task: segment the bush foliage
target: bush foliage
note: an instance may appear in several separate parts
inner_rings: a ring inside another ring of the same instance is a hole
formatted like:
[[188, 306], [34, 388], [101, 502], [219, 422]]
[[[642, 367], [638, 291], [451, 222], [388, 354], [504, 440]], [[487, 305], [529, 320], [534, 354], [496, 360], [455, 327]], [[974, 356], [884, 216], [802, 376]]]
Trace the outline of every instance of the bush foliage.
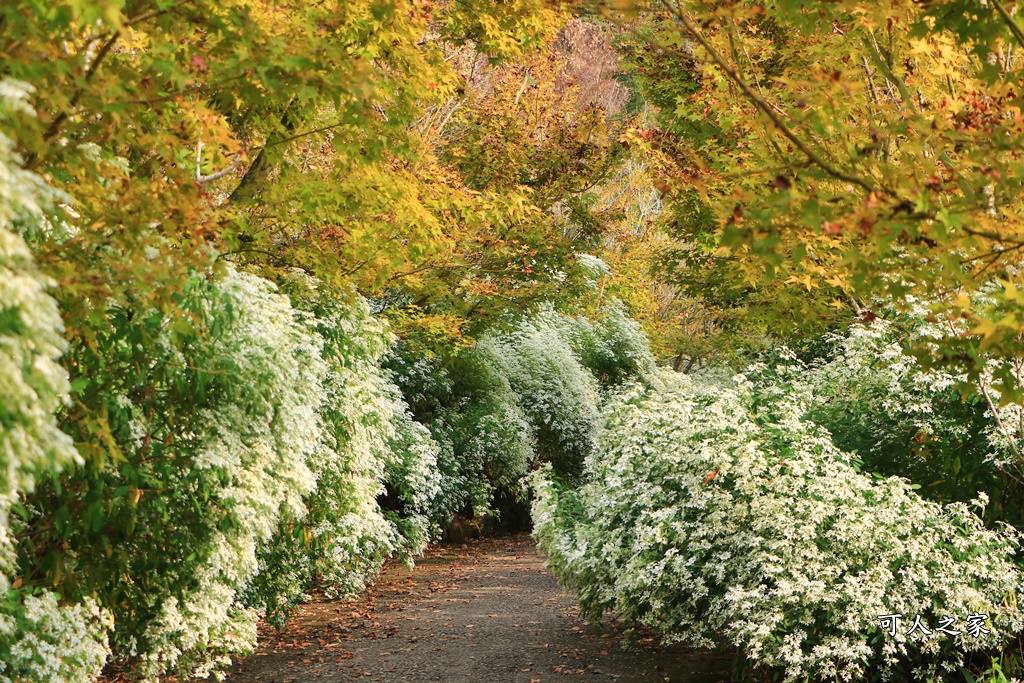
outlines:
[[[26, 584], [18, 574], [16, 545], [22, 522], [10, 515], [24, 509], [23, 496], [31, 493], [39, 477], [82, 462], [69, 436], [61, 431], [53, 413], [66, 405], [70, 385], [67, 371], [57, 362], [67, 347], [57, 303], [46, 291], [53, 283], [38, 271], [22, 232], [47, 228], [44, 207], [56, 198], [39, 176], [23, 170], [12, 141], [0, 133], [0, 385], [4, 399], [0, 401], [0, 683], [27, 681], [74, 682], [95, 677], [109, 654], [106, 630], [110, 616], [89, 596], [64, 604], [57, 593], [43, 587]], [[25, 106], [21, 99], [27, 94], [24, 86], [6, 79], [0, 81], [0, 119], [11, 109]]]
[[[812, 679], [955, 680], [966, 649], [996, 649], [1009, 643], [1024, 625], [1015, 601], [1023, 578], [1013, 560], [1020, 544], [1015, 529], [989, 530], [966, 503], [939, 504], [922, 499], [907, 480], [895, 477], [877, 479], [861, 473], [853, 457], [835, 447], [831, 435], [808, 417], [809, 393], [776, 390], [768, 394], [745, 377], [702, 381], [676, 375], [623, 391], [606, 405], [599, 447], [586, 464], [587, 483], [578, 490], [566, 489], [541, 471], [535, 478], [534, 528], [556, 574], [576, 589], [583, 611], [594, 618], [607, 610], [655, 628], [671, 639], [702, 646], [731, 642], [755, 664], [777, 668], [787, 681]], [[916, 614], [934, 625], [938, 618], [952, 617], [962, 630], [971, 614], [984, 614], [991, 632], [974, 639], [905, 635]], [[879, 615], [903, 614], [900, 631], [893, 638], [882, 629]]]

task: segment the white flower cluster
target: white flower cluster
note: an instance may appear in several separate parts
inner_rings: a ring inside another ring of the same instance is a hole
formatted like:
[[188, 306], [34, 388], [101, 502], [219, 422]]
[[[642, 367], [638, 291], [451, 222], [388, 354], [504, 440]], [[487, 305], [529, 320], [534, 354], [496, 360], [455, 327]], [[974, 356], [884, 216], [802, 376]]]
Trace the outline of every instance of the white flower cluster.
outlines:
[[[912, 437], [921, 445], [914, 455], [923, 461], [945, 448], [953, 469], [930, 479], [954, 479], [969, 464], [980, 469], [982, 464], [1024, 466], [1024, 405], [1015, 400], [1004, 401], [997, 378], [1006, 374], [1020, 383], [1024, 378], [1024, 359], [988, 357], [978, 378], [970, 381], [966, 374], [935, 367], [923, 368], [907, 350], [910, 345], [923, 350], [936, 350], [936, 340], [963, 335], [968, 332], [959, 321], [932, 322], [927, 307], [908, 296], [905, 304], [911, 310], [895, 322], [879, 318], [870, 323], [852, 325], [846, 333], [827, 335], [823, 341], [829, 346], [828, 358], [805, 365], [791, 356], [788, 363], [761, 364], [753, 369], [762, 392], [776, 389], [791, 395], [801, 394], [813, 416], [843, 442], [852, 442], [851, 434], [872, 434], [871, 441], [853, 444], [861, 455], [890, 460], [894, 451], [907, 450], [906, 439]], [[979, 308], [992, 304], [991, 300], [985, 294], [976, 298]], [[961, 389], [969, 386], [968, 396], [961, 396]]]
[[598, 418], [598, 384], [591, 372], [581, 364], [565, 334], [564, 318], [553, 314], [537, 316], [525, 321], [509, 335], [484, 337], [477, 346], [494, 361], [519, 398], [521, 409], [535, 431], [538, 458], [552, 463], [560, 475], [577, 476], [587, 455], [592, 451], [597, 434]]
[[541, 460], [552, 463], [557, 473], [570, 477], [579, 476], [584, 460], [594, 448], [599, 420], [600, 389], [616, 386], [631, 380], [642, 380], [654, 371], [655, 363], [641, 326], [629, 317], [623, 304], [614, 298], [595, 321], [580, 317], [572, 317], [546, 309], [523, 321], [511, 331], [502, 335], [489, 335], [478, 343], [479, 350], [508, 382], [517, 396], [522, 412], [533, 428], [537, 444], [537, 453]]
[[[365, 589], [365, 582], [376, 574], [386, 559], [397, 552], [409, 555], [422, 551], [427, 541], [427, 511], [439, 492], [440, 476], [436, 467], [436, 447], [425, 428], [413, 422], [396, 388], [376, 363], [380, 358], [369, 358], [350, 368], [336, 367], [331, 376], [335, 398], [332, 410], [334, 433], [337, 445], [319, 473], [318, 487], [310, 502], [315, 568], [321, 579], [331, 584], [342, 594], [351, 594]], [[411, 537], [404, 536], [378, 503], [378, 497], [386, 492], [385, 482], [402, 492], [408, 515], [403, 520]]]
[[[936, 409], [936, 397], [966, 381], [965, 377], [936, 369], [923, 370], [914, 357], [906, 353], [900, 336], [894, 332], [892, 324], [880, 318], [871, 323], [854, 325], [844, 334], [829, 334], [824, 340], [832, 349], [827, 361], [806, 365], [791, 357], [788, 362], [774, 364], [762, 385], [766, 391], [770, 385], [782, 386], [794, 396], [801, 395], [811, 409], [833, 403], [857, 408], [847, 417], [858, 421], [865, 430], [874, 430], [882, 439], [888, 430], [880, 429], [879, 421], [882, 417], [900, 424], [899, 430], [924, 435], [967, 438], [967, 426]], [[938, 332], [937, 325], [915, 320], [909, 335], [911, 341], [924, 342]]]
[[602, 280], [611, 275], [611, 269], [606, 262], [599, 258], [590, 254], [582, 252], [575, 254], [576, 263], [583, 274], [588, 285], [596, 289]]
[[[345, 595], [362, 590], [386, 559], [398, 553], [407, 558], [422, 551], [428, 539], [427, 513], [439, 491], [435, 445], [424, 427], [413, 422], [397, 388], [379, 365], [391, 339], [380, 321], [373, 319], [364, 300], [347, 306], [318, 292], [318, 283], [307, 279], [291, 284], [296, 302], [308, 302], [307, 311], [293, 308], [291, 300], [263, 279], [229, 270], [204, 298], [204, 318], [218, 325], [199, 353], [207, 369], [225, 378], [216, 381], [217, 401], [198, 413], [198, 448], [190, 469], [218, 471], [220, 505], [230, 511], [232, 524], [214, 534], [204, 565], [195, 569], [195, 589], [184, 595], [168, 594], [137, 646], [141, 672], [154, 679], [187, 663], [193, 676], [212, 673], [232, 655], [254, 647], [256, 618], [262, 609], [279, 624], [315, 577]], [[400, 509], [383, 510], [378, 502], [387, 483], [401, 496]]]
[[993, 384], [993, 377], [1008, 369], [1013, 372], [1013, 361], [990, 359], [980, 378], [970, 382], [967, 374], [943, 367], [924, 367], [909, 349], [924, 353], [934, 351], [935, 339], [958, 332], [948, 324], [928, 321], [926, 309], [851, 326], [846, 333], [827, 335], [816, 348], [821, 356], [805, 363], [785, 347], [772, 350], [770, 361], [753, 364], [746, 373], [766, 402], [798, 403], [807, 418], [828, 430], [838, 448], [856, 455], [866, 471], [906, 477], [916, 484], [925, 497], [939, 502], [970, 501], [980, 490], [989, 493], [992, 502], [985, 513], [987, 519], [1001, 519], [1020, 527], [1022, 519], [1003, 464], [1023, 462], [1018, 455], [1024, 436], [1020, 432], [1022, 410], [1014, 401], [1000, 406], [1001, 393]]
[[[0, 683], [28, 681], [76, 682], [97, 676], [109, 652], [106, 635], [108, 616], [92, 600], [76, 605], [61, 605], [53, 592], [43, 590], [34, 596], [12, 588], [14, 551], [9, 531], [9, 512], [19, 493], [33, 489], [35, 476], [41, 469], [58, 469], [80, 459], [69, 437], [57, 427], [53, 413], [67, 401], [68, 373], [56, 362], [65, 349], [62, 324], [56, 302], [45, 291], [53, 284], [36, 270], [29, 248], [20, 234], [25, 227], [45, 221], [42, 206], [54, 197], [41, 178], [20, 168], [12, 141], [0, 133], [0, 384], [2, 396], [0, 403]], [[32, 113], [27, 101], [28, 87], [9, 79], [0, 79], [0, 120], [11, 112]]]
[[[639, 323], [630, 318], [624, 304], [616, 298], [612, 299], [594, 322], [581, 317], [573, 318], [561, 317], [563, 334], [570, 343], [582, 364], [594, 374], [602, 386], [618, 385], [631, 380], [641, 380], [655, 370], [655, 361], [646, 336]], [[553, 324], [558, 325], [558, 316], [545, 315]]]
[[[218, 400], [196, 413], [204, 432], [196, 435], [193, 458], [183, 464], [194, 471], [210, 470], [218, 472], [217, 509], [229, 509], [233, 524], [213, 532], [206, 562], [195, 568], [195, 588], [180, 595], [169, 594], [161, 600], [157, 616], [138, 641], [141, 674], [152, 678], [192, 660], [194, 652], [209, 651], [222, 658], [227, 654], [247, 651], [255, 646], [256, 611], [239, 603], [238, 596], [260, 570], [257, 554], [260, 547], [272, 538], [281, 516], [301, 517], [306, 513], [302, 498], [313, 490], [316, 480], [307, 463], [321, 447], [321, 422], [318, 413], [322, 379], [326, 368], [307, 322], [293, 311], [288, 298], [274, 291], [275, 287], [264, 279], [231, 270], [215, 282], [209, 295], [200, 298], [204, 319], [220, 322], [219, 333], [211, 336], [195, 351], [211, 374], [217, 373]], [[200, 674], [210, 667], [207, 657], [196, 656]], [[150, 433], [144, 425], [137, 433]]]
[[[346, 593], [360, 591], [388, 557], [420, 553], [428, 540], [428, 514], [440, 490], [435, 445], [425, 427], [413, 422], [396, 386], [379, 364], [392, 339], [360, 299], [349, 305], [325, 294], [304, 308], [292, 305], [315, 297], [317, 284], [309, 280], [285, 295], [267, 280], [229, 268], [219, 275], [196, 273], [182, 290], [179, 305], [187, 324], [159, 311], [111, 309], [110, 361], [130, 368], [144, 358], [147, 368], [136, 375], [114, 374], [97, 398], [106, 406], [111, 439], [116, 441], [119, 462], [94, 463], [86, 474], [108, 491], [109, 506], [81, 505], [86, 514], [63, 518], [62, 526], [76, 525], [64, 555], [68, 573], [93, 577], [96, 597], [111, 608], [113, 623], [87, 598], [61, 606], [47, 593], [7, 615], [0, 602], [0, 648], [11, 679], [22, 683], [93, 678], [107, 657], [107, 629], [115, 658], [146, 680], [156, 681], [168, 674], [218, 676], [231, 657], [255, 647], [257, 621], [262, 611], [280, 623], [316, 578]], [[72, 648], [59, 660], [45, 659], [57, 645]], [[110, 534], [118, 539], [105, 554], [96, 549]], [[378, 497], [392, 490], [395, 498], [383, 507]], [[89, 496], [90, 486], [76, 486], [73, 474], [69, 486]]]
[[[787, 681], [818, 679], [854, 681], [879, 673], [884, 680], [930, 680], [961, 665], [964, 649], [999, 648], [1024, 627], [1024, 616], [1016, 606], [1022, 578], [1012, 559], [1019, 545], [1016, 532], [987, 530], [965, 504], [940, 505], [921, 499], [906, 481], [895, 477], [876, 481], [857, 472], [847, 456], [834, 447], [829, 434], [804, 418], [804, 396], [764, 396], [742, 375], [727, 383], [706, 383], [667, 373], [650, 388], [633, 387], [608, 402], [599, 450], [586, 462], [587, 483], [576, 492], [563, 490], [542, 473], [536, 476], [535, 533], [548, 552], [551, 568], [577, 591], [583, 609], [592, 616], [609, 609], [661, 631], [669, 638], [703, 646], [729, 640], [757, 664], [779, 668]], [[879, 616], [888, 614], [948, 616], [963, 624], [971, 614], [987, 615], [991, 632], [969, 641], [881, 631]]]
[[522, 512], [517, 503], [525, 493], [523, 478], [536, 458], [554, 465], [560, 476], [570, 479], [578, 476], [585, 456], [594, 448], [601, 390], [647, 375], [655, 366], [642, 328], [628, 317], [624, 304], [613, 299], [595, 320], [569, 316], [546, 307], [503, 328], [493, 329], [474, 345], [445, 360], [408, 342], [398, 343], [388, 363], [413, 412], [430, 430], [439, 447], [438, 465], [443, 475], [441, 496], [432, 516], [442, 528], [457, 514], [485, 515], [511, 528], [522, 523]]
[[499, 491], [504, 495], [521, 493], [520, 481], [533, 459], [533, 431], [519, 406], [519, 398], [500, 369], [501, 359], [494, 357], [495, 345], [487, 344], [462, 350], [446, 362], [429, 352], [399, 343], [387, 362], [412, 411], [428, 428], [439, 449], [437, 464], [442, 477], [441, 492], [431, 510], [431, 522], [438, 528], [446, 527], [455, 515], [471, 510], [474, 516], [501, 516], [502, 512], [492, 506]]
[[[0, 134], [0, 384], [3, 388], [4, 400], [0, 406], [0, 497], [13, 495], [16, 490], [32, 489], [34, 471], [75, 461], [78, 457], [70, 438], [57, 427], [52, 413], [66, 402], [69, 388], [67, 372], [56, 362], [67, 346], [62, 337], [63, 327], [56, 301], [45, 292], [53, 284], [36, 270], [30, 250], [16, 228], [20, 224], [39, 220], [42, 212], [39, 203], [46, 200], [45, 187], [38, 177], [19, 168], [19, 160], [14, 154], [12, 141]], [[20, 102], [15, 82], [5, 79], [0, 84], [0, 118], [10, 101]], [[0, 540], [6, 525], [6, 506], [0, 506]]]
[[54, 593], [46, 591], [37, 596], [25, 595], [20, 623], [12, 639], [6, 630], [1, 616], [0, 623], [0, 683], [50, 682], [55, 683], [77, 683], [94, 679], [100, 672], [110, 652], [106, 632], [110, 625], [110, 615], [89, 598], [76, 605], [60, 605]]
[[[288, 287], [294, 301], [308, 313], [324, 365], [316, 410], [321, 429], [321, 441], [308, 462], [316, 484], [305, 498], [305, 513], [284, 516], [274, 539], [262, 550], [260, 563], [263, 568], [248, 601], [262, 606], [274, 624], [282, 624], [290, 608], [301, 599], [313, 576], [331, 592], [348, 595], [363, 590], [388, 558], [397, 554], [407, 560], [424, 549], [429, 538], [429, 512], [440, 492], [440, 475], [436, 464], [437, 448], [425, 427], [414, 422], [395, 384], [379, 364], [393, 341], [382, 322], [372, 317], [365, 301], [357, 298], [352, 304], [343, 304], [322, 291], [320, 283], [297, 273]], [[394, 494], [390, 509], [382, 509], [379, 498], [390, 491]]]
[[[393, 340], [382, 322], [373, 318], [365, 301], [361, 300], [344, 310], [335, 306], [317, 310], [319, 328], [326, 342], [324, 355], [330, 365], [326, 382], [328, 398], [322, 410], [331, 432], [333, 447], [328, 458], [318, 470], [319, 484], [311, 502], [314, 547], [318, 555], [313, 560], [318, 575], [342, 593], [350, 594], [362, 590], [388, 557], [398, 552], [407, 558], [422, 551], [427, 541], [427, 513], [440, 491], [440, 475], [436, 467], [437, 448], [425, 427], [414, 423], [396, 385], [380, 365]], [[377, 499], [387, 491], [386, 482], [402, 498], [401, 510], [382, 511]]]

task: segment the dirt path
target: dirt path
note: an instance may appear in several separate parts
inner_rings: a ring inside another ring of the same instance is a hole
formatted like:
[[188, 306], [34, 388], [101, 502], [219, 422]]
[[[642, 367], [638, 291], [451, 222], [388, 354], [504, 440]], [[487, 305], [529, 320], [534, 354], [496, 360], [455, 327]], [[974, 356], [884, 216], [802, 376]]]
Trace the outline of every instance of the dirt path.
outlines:
[[574, 599], [563, 592], [547, 572], [528, 535], [480, 540], [465, 546], [432, 548], [412, 572], [404, 567], [392, 567], [368, 593], [357, 601], [317, 601], [304, 606], [282, 634], [261, 627], [259, 651], [234, 667], [228, 683], [290, 683], [350, 681], [439, 681], [455, 683], [536, 683], [554, 681], [638, 683], [658, 681], [717, 683], [728, 681], [729, 661], [726, 656], [658, 646], [654, 638], [641, 638], [626, 650], [623, 636], [612, 621], [598, 630], [578, 618]]

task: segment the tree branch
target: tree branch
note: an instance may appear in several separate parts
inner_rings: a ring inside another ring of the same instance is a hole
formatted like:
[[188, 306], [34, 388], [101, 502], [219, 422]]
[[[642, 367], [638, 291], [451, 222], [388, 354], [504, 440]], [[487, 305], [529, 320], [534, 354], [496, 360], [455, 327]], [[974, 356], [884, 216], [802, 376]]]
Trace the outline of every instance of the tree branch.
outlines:
[[219, 179], [226, 176], [237, 168], [241, 160], [240, 158], [236, 158], [231, 164], [222, 170], [206, 176], [199, 175], [196, 179], [197, 184], [202, 185]]
[[101, 63], [109, 53], [113, 46], [120, 37], [120, 30], [116, 30], [103, 45], [87, 69], [84, 78], [84, 82], [78, 86], [69, 103], [68, 108], [61, 112], [49, 125], [43, 135], [44, 141], [49, 142], [58, 134], [63, 123], [68, 119], [75, 108], [89, 83], [95, 75]]
[[[265, 144], [258, 148], [258, 154], [241, 179], [239, 183], [231, 193], [229, 197], [229, 202], [236, 202], [252, 198], [255, 191], [255, 184], [269, 173], [269, 162], [266, 150], [295, 138], [285, 138], [285, 139]], [[281, 117], [281, 123], [287, 132], [292, 130], [294, 125], [288, 114], [295, 99], [293, 97], [285, 107]]]
[[[729, 66], [694, 24], [668, 0], [661, 0], [663, 5], [680, 21], [687, 31], [701, 46], [712, 60], [771, 121], [780, 132], [810, 161], [834, 178], [853, 184], [869, 192], [879, 191], [873, 184], [860, 177], [838, 169], [805, 144], [785, 123], [776, 111], [745, 82], [735, 69]], [[683, 56], [680, 50], [666, 47], [661, 48], [678, 55]]]
[[966, 233], [973, 236], [986, 238], [994, 241], [1017, 245], [1024, 245], [1024, 237], [1011, 237], [995, 232], [984, 230], [979, 230], [967, 227], [960, 228]]
[[[900, 93], [901, 99], [914, 113], [917, 113], [917, 107], [904, 81], [895, 74], [882, 54], [873, 33], [872, 33], [869, 47], [871, 52], [872, 60], [881, 71], [887, 82], [896, 86]], [[868, 40], [864, 40], [866, 45]]]
[[1000, 1], [1001, 0], [992, 0], [994, 6], [1004, 21], [1008, 26], [1011, 32], [1020, 44], [1024, 47], [1024, 32], [1019, 26]]
[[[71, 98], [67, 108], [55, 117], [43, 134], [43, 140], [48, 143], [59, 134], [64, 123], [73, 113], [85, 91], [86, 87], [91, 81], [97, 72], [101, 64], [108, 55], [124, 29], [176, 9], [193, 0], [181, 0], [176, 4], [164, 9], [154, 9], [128, 19], [121, 23], [121, 28], [114, 30], [87, 68], [83, 82], [79, 84]], [[42, 159], [37, 155], [32, 155], [26, 159], [25, 168], [34, 169]]]

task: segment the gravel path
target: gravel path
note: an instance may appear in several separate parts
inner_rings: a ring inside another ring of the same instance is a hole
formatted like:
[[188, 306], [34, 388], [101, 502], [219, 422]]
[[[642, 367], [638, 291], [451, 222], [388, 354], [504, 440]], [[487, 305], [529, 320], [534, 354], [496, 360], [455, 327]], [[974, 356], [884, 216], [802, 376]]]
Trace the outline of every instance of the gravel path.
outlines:
[[283, 634], [261, 627], [259, 650], [233, 668], [228, 683], [287, 683], [359, 681], [438, 681], [455, 683], [642, 682], [724, 683], [729, 680], [730, 661], [727, 655], [659, 646], [655, 638], [637, 636], [629, 647], [624, 646], [625, 637], [612, 620], [596, 628], [579, 619], [574, 599], [561, 590], [544, 565], [528, 535], [479, 540], [461, 547], [436, 546], [410, 570], [404, 567], [390, 567], [369, 592], [356, 601], [318, 600], [308, 604], [296, 614]]

